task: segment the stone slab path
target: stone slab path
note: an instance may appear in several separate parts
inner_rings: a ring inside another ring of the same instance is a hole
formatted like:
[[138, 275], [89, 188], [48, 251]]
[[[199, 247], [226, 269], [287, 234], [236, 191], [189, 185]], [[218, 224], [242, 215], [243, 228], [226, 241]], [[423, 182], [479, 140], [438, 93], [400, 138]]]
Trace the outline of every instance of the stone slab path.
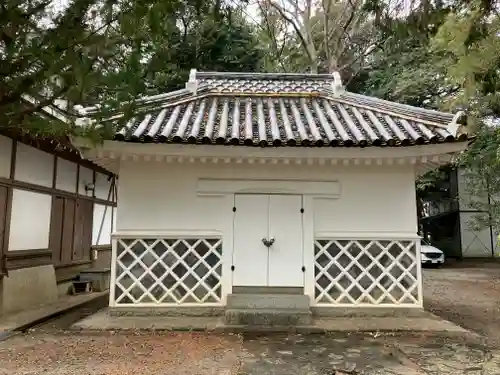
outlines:
[[413, 338], [401, 336], [383, 337], [378, 338], [355, 335], [343, 337], [311, 335], [307, 336], [295, 335], [291, 336], [283, 336], [247, 338], [243, 341], [241, 374], [250, 375], [283, 375], [291, 373], [309, 375], [343, 374], [390, 375], [457, 375], [462, 374], [487, 375], [500, 374], [500, 357], [496, 357], [479, 344], [467, 344], [451, 338]]

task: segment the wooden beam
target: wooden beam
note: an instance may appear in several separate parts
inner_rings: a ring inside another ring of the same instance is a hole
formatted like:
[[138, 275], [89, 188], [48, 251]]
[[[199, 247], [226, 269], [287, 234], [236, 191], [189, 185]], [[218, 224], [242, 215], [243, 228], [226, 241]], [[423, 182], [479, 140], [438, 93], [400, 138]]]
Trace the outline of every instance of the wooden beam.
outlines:
[[[5, 208], [5, 226], [3, 234], [3, 250], [2, 259], [0, 260], [0, 264], [3, 269], [7, 270], [7, 266], [6, 255], [9, 249], [9, 245], [10, 229], [12, 209], [13, 191], [13, 186], [7, 185], [7, 200]], [[10, 176], [10, 180], [13, 180], [15, 176], [16, 163], [17, 149], [17, 141], [13, 140], [11, 154]]]
[[52, 250], [48, 249], [32, 249], [28, 250], [22, 250], [10, 251], [6, 253], [6, 269], [11, 270], [34, 267], [52, 264]]
[[66, 191], [43, 186], [21, 181], [13, 180], [1, 177], [0, 178], [0, 185], [6, 186], [14, 188], [36, 192], [50, 195], [55, 196], [55, 195], [60, 196], [71, 198], [78, 198], [87, 200], [104, 205], [116, 206], [116, 203], [108, 201], [104, 199], [89, 197], [91, 196], [80, 195]]

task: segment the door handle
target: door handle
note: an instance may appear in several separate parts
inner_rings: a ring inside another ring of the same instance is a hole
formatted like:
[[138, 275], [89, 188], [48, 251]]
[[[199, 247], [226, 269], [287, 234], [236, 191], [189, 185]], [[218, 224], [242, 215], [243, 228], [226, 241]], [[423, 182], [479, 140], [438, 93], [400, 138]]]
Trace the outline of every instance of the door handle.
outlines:
[[275, 240], [275, 239], [276, 238], [272, 237], [269, 239], [268, 239], [264, 237], [263, 239], [262, 237], [262, 241], [265, 246], [269, 248], [274, 244]]

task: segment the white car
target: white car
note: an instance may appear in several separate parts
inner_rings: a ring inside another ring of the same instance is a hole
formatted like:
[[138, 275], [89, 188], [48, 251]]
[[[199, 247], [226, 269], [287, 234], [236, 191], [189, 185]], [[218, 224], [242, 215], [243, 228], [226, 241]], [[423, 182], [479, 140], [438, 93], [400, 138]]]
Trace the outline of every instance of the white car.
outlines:
[[421, 249], [421, 261], [422, 265], [440, 265], [444, 264], [445, 260], [445, 256], [443, 252], [439, 249], [429, 244], [424, 241], [422, 241], [420, 249]]

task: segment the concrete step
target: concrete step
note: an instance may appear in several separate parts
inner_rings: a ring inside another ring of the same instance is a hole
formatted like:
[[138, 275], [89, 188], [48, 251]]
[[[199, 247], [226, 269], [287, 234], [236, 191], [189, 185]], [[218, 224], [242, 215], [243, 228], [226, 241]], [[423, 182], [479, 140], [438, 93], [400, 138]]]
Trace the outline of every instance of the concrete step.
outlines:
[[102, 292], [108, 290], [110, 286], [110, 275], [111, 277], [110, 269], [102, 268], [98, 269], [96, 268], [94, 269], [87, 269], [80, 272], [79, 279], [82, 281], [90, 281], [92, 284], [92, 290], [98, 292]]
[[272, 294], [271, 294], [229, 294], [227, 297], [227, 308], [232, 309], [303, 309], [307, 310], [310, 306], [310, 300], [309, 296], [303, 295]]
[[238, 326], [242, 325], [247, 326], [279, 326], [283, 327], [287, 326], [308, 325], [312, 324], [312, 315], [310, 309], [275, 309], [236, 309], [232, 308], [230, 309], [226, 309], [225, 316], [225, 324]]
[[284, 287], [262, 286], [233, 286], [232, 290], [234, 294], [292, 294], [299, 295], [304, 294], [304, 287]]

